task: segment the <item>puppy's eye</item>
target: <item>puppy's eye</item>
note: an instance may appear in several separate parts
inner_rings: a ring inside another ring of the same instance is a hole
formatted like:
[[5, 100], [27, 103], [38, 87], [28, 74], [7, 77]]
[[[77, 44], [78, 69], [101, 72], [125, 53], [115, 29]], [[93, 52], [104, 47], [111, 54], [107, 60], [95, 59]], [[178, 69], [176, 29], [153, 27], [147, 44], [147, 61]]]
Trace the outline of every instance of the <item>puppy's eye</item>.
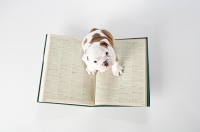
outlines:
[[97, 61], [94, 61], [94, 63], [97, 63]]
[[108, 54], [108, 52], [106, 52], [106, 57]]

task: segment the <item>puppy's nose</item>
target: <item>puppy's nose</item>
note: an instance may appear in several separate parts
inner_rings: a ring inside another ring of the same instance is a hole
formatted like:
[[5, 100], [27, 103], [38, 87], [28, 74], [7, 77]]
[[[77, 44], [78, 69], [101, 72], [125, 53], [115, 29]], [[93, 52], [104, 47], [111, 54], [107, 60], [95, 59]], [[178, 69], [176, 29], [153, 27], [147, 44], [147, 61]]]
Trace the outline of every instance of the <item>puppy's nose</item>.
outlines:
[[104, 66], [108, 66], [108, 62], [106, 61], [104, 61], [103, 64]]

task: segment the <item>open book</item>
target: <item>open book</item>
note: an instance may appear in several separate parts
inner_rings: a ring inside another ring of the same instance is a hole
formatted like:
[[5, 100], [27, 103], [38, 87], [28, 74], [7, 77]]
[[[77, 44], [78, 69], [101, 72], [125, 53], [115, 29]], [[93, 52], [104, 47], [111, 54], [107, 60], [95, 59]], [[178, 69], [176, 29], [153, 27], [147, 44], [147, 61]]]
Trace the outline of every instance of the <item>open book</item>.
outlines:
[[86, 67], [85, 63], [81, 60], [83, 53], [82, 47], [81, 45], [82, 39], [74, 37], [63, 36], [55, 35], [47, 35], [45, 43], [43, 61], [39, 89], [37, 102], [55, 103], [68, 104], [83, 105], [92, 106], [104, 105], [131, 106], [150, 106], [150, 93], [149, 78], [148, 55], [148, 47], [147, 38], [133, 38], [129, 39], [115, 40], [114, 48], [117, 55], [119, 59], [119, 64], [124, 68], [123, 74], [118, 77], [113, 75], [111, 69], [110, 69], [105, 72], [99, 72], [95, 75], [90, 75], [85, 71]]

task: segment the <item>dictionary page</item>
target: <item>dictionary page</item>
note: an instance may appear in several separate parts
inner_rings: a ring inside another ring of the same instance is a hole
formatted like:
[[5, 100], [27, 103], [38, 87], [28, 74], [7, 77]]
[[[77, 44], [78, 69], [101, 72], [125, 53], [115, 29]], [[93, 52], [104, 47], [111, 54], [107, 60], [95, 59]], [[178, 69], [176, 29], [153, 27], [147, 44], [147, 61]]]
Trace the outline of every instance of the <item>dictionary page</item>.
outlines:
[[119, 40], [115, 40], [115, 46], [114, 44], [116, 54], [118, 57], [120, 66], [122, 66], [124, 70], [122, 76], [121, 74], [118, 78], [112, 74], [112, 70], [110, 69], [104, 73], [98, 72], [96, 78], [96, 84], [95, 105], [113, 105], [134, 106], [147, 106], [147, 86], [146, 65], [146, 38], [142, 39], [133, 39]]
[[61, 36], [55, 35], [48, 35], [45, 51], [43, 70], [42, 77], [40, 92], [39, 98], [39, 102], [62, 103], [70, 104], [87, 105], [94, 105], [94, 96], [95, 80], [95, 76], [89, 76], [85, 69], [86, 68], [84, 63], [81, 59], [83, 54], [81, 43], [83, 39], [79, 39], [72, 37]]

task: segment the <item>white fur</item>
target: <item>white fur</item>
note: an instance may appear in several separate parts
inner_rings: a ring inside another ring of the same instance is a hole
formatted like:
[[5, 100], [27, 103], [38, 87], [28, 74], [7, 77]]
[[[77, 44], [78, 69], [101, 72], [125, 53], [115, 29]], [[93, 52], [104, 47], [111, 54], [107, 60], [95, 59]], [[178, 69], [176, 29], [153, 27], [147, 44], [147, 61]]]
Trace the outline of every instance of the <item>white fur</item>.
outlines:
[[[107, 39], [100, 40], [106, 42], [108, 45], [109, 43], [108, 49], [102, 46], [100, 46], [100, 42], [95, 42], [92, 44], [90, 44], [90, 40], [91, 41], [93, 37], [92, 37], [95, 33], [99, 33], [102, 36], [106, 36], [105, 34], [100, 31], [102, 30], [96, 30], [92, 32], [91, 32], [83, 39], [82, 46], [84, 53], [82, 59], [85, 63], [87, 67], [86, 70], [88, 73], [89, 74], [93, 74], [94, 76], [98, 69], [101, 72], [103, 72], [107, 70], [112, 67], [112, 71], [115, 76], [118, 76], [123, 73], [122, 72], [123, 68], [120, 66], [116, 60], [116, 55], [114, 50]], [[108, 62], [108, 66], [103, 65], [105, 61]], [[87, 41], [84, 45], [84, 40], [87, 39]], [[108, 56], [106, 56], [106, 52], [108, 52]], [[97, 63], [94, 63], [94, 61], [97, 61]]]

